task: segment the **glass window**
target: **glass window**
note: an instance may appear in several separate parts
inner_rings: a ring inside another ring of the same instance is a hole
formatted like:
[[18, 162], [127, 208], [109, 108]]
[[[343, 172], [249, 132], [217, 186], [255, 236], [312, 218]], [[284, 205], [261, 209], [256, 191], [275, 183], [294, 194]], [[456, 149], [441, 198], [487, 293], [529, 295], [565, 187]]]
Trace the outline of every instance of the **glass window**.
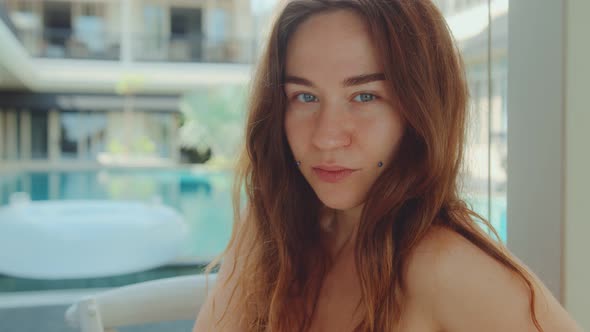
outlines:
[[475, 210], [491, 222], [503, 240], [506, 241], [506, 192], [507, 172], [506, 168], [507, 148], [506, 135], [508, 122], [506, 105], [507, 91], [508, 0], [439, 0], [438, 3], [462, 51], [471, 95], [468, 133], [465, 160], [467, 170], [465, 181], [465, 197], [472, 205]]
[[202, 16], [201, 9], [197, 8], [175, 8], [170, 8], [170, 32], [169, 59], [186, 61], [190, 60], [201, 61], [202, 29]]
[[5, 157], [7, 134], [5, 127], [5, 114], [6, 113], [1, 110], [0, 111], [0, 161], [1, 161], [6, 158]]
[[60, 115], [60, 121], [61, 125], [60, 130], [60, 139], [61, 157], [65, 159], [69, 159], [78, 158], [78, 142], [80, 139], [80, 129], [79, 112], [62, 112]]
[[106, 52], [106, 43], [105, 20], [102, 14], [102, 9], [99, 4], [91, 3], [80, 4], [80, 15], [75, 17], [74, 26], [74, 38], [69, 46], [69, 51], [73, 57], [96, 57], [102, 55]]
[[48, 159], [48, 114], [44, 112], [31, 112], [31, 157], [34, 159]]
[[44, 39], [45, 43], [44, 56], [61, 58], [66, 56], [66, 46], [69, 42], [72, 33], [71, 4], [66, 2], [46, 2], [43, 7]]
[[166, 10], [162, 5], [154, 4], [146, 4], [143, 8], [143, 21], [142, 34], [138, 38], [139, 42], [137, 43], [138, 47], [136, 56], [138, 59], [153, 60], [162, 60], [165, 52], [167, 43], [166, 41], [168, 32], [167, 32], [165, 27], [166, 21]]
[[149, 134], [150, 141], [154, 142], [155, 148], [154, 153], [161, 157], [170, 157], [170, 143], [171, 135], [170, 131], [173, 118], [173, 114], [159, 113], [151, 113], [147, 118], [146, 125], [146, 129]]
[[96, 159], [99, 154], [106, 151], [106, 139], [108, 127], [107, 126], [107, 117], [106, 112], [89, 112], [86, 116], [86, 120], [88, 124], [88, 130], [86, 133], [86, 140], [88, 155], [86, 156], [90, 159]]
[[106, 145], [107, 118], [105, 112], [64, 112], [61, 114], [62, 152], [62, 158], [78, 158], [88, 160], [92, 160], [96, 159], [99, 153], [105, 151]]

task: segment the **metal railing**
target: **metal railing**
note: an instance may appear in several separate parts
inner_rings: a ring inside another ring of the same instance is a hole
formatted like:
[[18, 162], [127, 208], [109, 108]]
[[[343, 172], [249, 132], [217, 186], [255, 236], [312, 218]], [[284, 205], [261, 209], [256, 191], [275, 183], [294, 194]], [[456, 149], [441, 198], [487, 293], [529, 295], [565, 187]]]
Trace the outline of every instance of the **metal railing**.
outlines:
[[101, 31], [78, 33], [71, 29], [50, 29], [46, 28], [41, 31], [21, 30], [17, 30], [17, 36], [32, 56], [46, 58], [88, 59], [109, 60], [118, 60], [120, 56], [120, 39], [118, 35]]
[[[183, 62], [253, 64], [258, 54], [257, 42], [255, 38], [230, 38], [218, 39], [208, 38], [199, 34], [172, 35], [164, 36], [136, 33], [131, 37], [132, 60], [139, 61]], [[71, 29], [46, 29], [42, 30], [17, 30], [17, 36], [24, 46], [32, 56], [44, 58], [79, 59], [119, 60], [121, 51], [121, 35], [117, 32], [104, 32], [100, 31], [79, 33]]]
[[257, 55], [256, 38], [226, 38], [219, 40], [208, 38], [199, 34], [160, 36], [145, 34], [136, 34], [133, 39], [134, 59], [138, 61], [192, 62], [217, 63], [237, 63], [248, 64], [253, 63]]

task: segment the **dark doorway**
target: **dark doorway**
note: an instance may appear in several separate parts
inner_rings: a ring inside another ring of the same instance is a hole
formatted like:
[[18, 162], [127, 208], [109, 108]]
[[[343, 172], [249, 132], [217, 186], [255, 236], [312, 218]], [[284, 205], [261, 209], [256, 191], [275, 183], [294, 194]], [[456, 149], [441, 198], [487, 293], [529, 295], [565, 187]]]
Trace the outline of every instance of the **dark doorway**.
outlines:
[[182, 59], [182, 56], [171, 56], [172, 60], [181, 60], [200, 61], [202, 58], [202, 46], [203, 42], [202, 23], [202, 13], [201, 9], [193, 8], [184, 8], [174, 7], [170, 9], [171, 47], [183, 48], [184, 52], [172, 49], [170, 54], [185, 54], [186, 59]]
[[44, 32], [44, 38], [47, 44], [46, 55], [59, 57], [65, 55], [66, 45], [71, 36], [72, 32], [71, 7], [71, 3], [65, 2], [44, 2], [43, 10]]

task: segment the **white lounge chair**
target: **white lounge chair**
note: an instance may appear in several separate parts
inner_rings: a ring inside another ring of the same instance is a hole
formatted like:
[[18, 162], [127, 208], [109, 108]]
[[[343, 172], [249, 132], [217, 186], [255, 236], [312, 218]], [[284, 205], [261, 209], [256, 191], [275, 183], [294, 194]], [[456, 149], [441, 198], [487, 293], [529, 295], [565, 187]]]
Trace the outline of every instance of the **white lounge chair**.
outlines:
[[66, 312], [65, 318], [69, 325], [83, 332], [114, 332], [116, 327], [144, 324], [157, 322], [195, 319], [197, 314], [206, 298], [208, 291], [212, 289], [216, 279], [215, 273], [208, 276], [203, 275], [175, 277], [145, 282], [117, 288], [99, 293], [94, 296], [85, 298], [69, 307]]

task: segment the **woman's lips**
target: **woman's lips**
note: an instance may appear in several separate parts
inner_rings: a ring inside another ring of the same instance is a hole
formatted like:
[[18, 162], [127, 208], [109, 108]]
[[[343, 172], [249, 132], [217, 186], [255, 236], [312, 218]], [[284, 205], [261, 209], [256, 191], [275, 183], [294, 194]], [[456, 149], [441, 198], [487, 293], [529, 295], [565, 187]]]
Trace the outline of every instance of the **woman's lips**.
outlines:
[[313, 167], [312, 169], [315, 175], [322, 181], [330, 183], [336, 183], [343, 180], [353, 173], [356, 170], [336, 167]]

